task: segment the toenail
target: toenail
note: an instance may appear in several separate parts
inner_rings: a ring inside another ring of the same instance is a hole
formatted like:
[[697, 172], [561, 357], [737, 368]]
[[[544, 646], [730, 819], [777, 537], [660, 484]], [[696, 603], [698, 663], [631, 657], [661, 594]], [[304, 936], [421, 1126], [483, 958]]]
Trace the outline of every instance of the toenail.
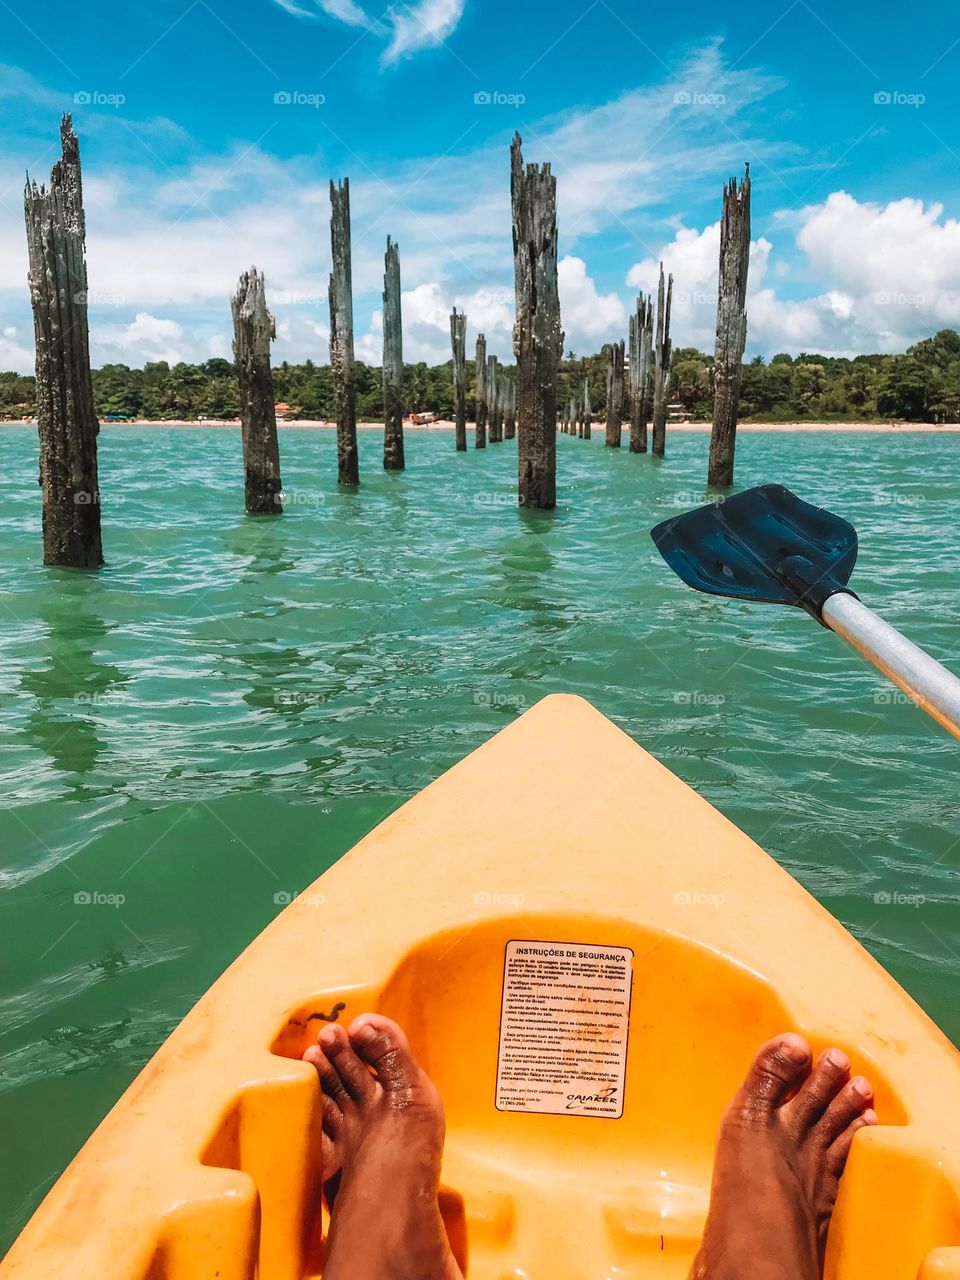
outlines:
[[367, 1045], [373, 1042], [376, 1038], [378, 1034], [377, 1030], [371, 1023], [365, 1023], [358, 1027], [353, 1036], [354, 1041], [361, 1045]]
[[844, 1069], [849, 1066], [849, 1062], [846, 1056], [842, 1051], [835, 1049], [829, 1049], [825, 1055], [827, 1062], [831, 1065], [839, 1069]]
[[809, 1056], [806, 1048], [793, 1042], [788, 1041], [781, 1044], [781, 1051], [788, 1060], [799, 1065], [807, 1061]]
[[318, 1033], [318, 1042], [323, 1045], [328, 1047], [334, 1045], [337, 1041], [337, 1036], [335, 1031], [332, 1026], [326, 1026]]
[[862, 1113], [862, 1118], [867, 1125], [875, 1125], [879, 1124], [879, 1118], [876, 1112], [871, 1107]]
[[852, 1087], [857, 1094], [864, 1098], [868, 1098], [872, 1097], [872, 1089], [868, 1081], [862, 1078], [858, 1077], [851, 1082]]

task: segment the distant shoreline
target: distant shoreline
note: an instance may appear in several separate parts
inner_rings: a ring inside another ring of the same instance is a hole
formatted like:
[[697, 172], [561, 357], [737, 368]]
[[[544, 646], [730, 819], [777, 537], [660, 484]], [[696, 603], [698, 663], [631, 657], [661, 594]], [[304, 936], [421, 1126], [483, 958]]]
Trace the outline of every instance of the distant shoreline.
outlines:
[[[925, 423], [868, 423], [787, 422], [783, 423], [741, 423], [737, 428], [739, 433], [822, 433], [853, 434], [862, 433], [895, 434], [933, 433], [948, 434], [960, 433], [960, 423], [941, 424]], [[211, 419], [192, 422], [149, 420], [102, 422], [100, 427], [115, 428], [238, 429], [240, 420], [219, 420]], [[334, 422], [310, 420], [285, 420], [277, 423], [280, 430], [333, 430], [337, 426]], [[453, 431], [456, 424], [448, 421], [438, 421], [427, 424], [404, 423], [404, 431], [420, 432]], [[668, 433], [710, 433], [712, 424], [708, 423], [668, 423]], [[32, 420], [0, 421], [0, 428], [37, 425]], [[383, 423], [357, 423], [358, 430], [383, 430]], [[603, 421], [593, 423], [593, 432], [603, 431]], [[474, 432], [474, 423], [467, 423], [468, 435]], [[629, 424], [625, 423], [623, 429], [624, 437], [628, 434]]]

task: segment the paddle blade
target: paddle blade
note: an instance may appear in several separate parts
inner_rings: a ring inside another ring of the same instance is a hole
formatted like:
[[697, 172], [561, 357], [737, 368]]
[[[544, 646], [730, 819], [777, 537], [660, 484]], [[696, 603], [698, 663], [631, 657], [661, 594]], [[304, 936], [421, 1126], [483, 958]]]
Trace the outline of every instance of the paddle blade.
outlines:
[[783, 485], [760, 486], [669, 519], [656, 526], [650, 533], [664, 560], [687, 585], [704, 592], [753, 601], [797, 605], [810, 609], [810, 601], [797, 586], [796, 564], [805, 563], [803, 578], [811, 583], [830, 584], [828, 592], [844, 588], [855, 566], [858, 546], [856, 530], [848, 522], [826, 510], [804, 502]]

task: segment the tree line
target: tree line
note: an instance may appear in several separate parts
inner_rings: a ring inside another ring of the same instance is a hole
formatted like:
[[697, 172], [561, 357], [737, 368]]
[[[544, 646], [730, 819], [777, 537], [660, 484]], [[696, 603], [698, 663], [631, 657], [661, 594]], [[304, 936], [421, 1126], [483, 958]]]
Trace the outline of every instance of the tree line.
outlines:
[[[741, 421], [960, 421], [960, 334], [947, 328], [898, 355], [865, 355], [847, 358], [808, 354], [756, 357], [742, 369]], [[233, 362], [217, 358], [198, 364], [152, 362], [139, 369], [111, 363], [93, 371], [94, 403], [101, 418], [165, 420], [228, 419], [239, 416], [239, 394]], [[299, 364], [282, 363], [273, 367], [276, 400], [289, 406], [291, 417], [331, 421], [335, 416], [334, 390], [330, 367], [309, 361]], [[670, 400], [693, 420], [710, 420], [713, 410], [712, 357], [691, 347], [675, 350]], [[451, 361], [433, 367], [424, 363], [404, 364], [403, 397], [407, 411], [432, 412], [451, 420], [454, 410]], [[580, 357], [568, 352], [560, 367], [558, 401], [563, 406], [588, 377], [594, 411], [601, 416], [606, 407], [607, 352]], [[35, 409], [35, 381], [33, 376], [0, 372], [0, 417], [33, 416]], [[357, 414], [362, 421], [383, 420], [381, 369], [356, 362]], [[469, 412], [476, 389], [474, 361], [467, 361]]]

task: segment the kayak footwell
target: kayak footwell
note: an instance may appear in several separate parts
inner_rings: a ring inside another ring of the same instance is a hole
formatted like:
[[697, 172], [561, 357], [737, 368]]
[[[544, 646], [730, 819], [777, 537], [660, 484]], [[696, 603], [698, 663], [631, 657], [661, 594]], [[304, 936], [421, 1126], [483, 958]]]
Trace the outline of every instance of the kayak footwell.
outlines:
[[448, 1129], [441, 1211], [471, 1280], [683, 1280], [705, 1219], [717, 1121], [759, 1043], [782, 1030], [800, 1030], [817, 1049], [838, 1044], [875, 1085], [881, 1126], [857, 1134], [829, 1242], [827, 1274], [832, 1280], [960, 1280], [960, 1056], [892, 978], [767, 854], [595, 710], [578, 698], [553, 696], [538, 704], [391, 816], [290, 905], [210, 990], [150, 1062], [51, 1191], [0, 1268], [2, 1280], [211, 1280], [298, 1280], [323, 1274], [318, 1085], [314, 1069], [298, 1060], [324, 1022], [378, 1009], [401, 1022], [445, 1102]]

